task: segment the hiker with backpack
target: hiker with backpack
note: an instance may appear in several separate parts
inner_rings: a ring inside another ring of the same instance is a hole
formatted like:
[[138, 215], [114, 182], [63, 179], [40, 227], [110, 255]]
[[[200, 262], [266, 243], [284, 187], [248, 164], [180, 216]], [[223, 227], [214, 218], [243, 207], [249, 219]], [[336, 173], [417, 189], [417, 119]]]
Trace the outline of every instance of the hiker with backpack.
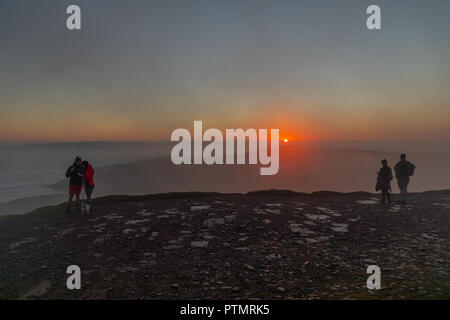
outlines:
[[387, 204], [390, 205], [391, 203], [391, 197], [389, 191], [391, 190], [391, 186], [390, 182], [393, 178], [392, 170], [388, 165], [388, 163], [386, 159], [381, 160], [382, 168], [378, 171], [378, 175], [376, 187], [376, 191], [377, 191], [381, 190], [382, 200], [381, 198], [381, 203], [385, 204], [387, 199]]
[[396, 176], [402, 199], [401, 202], [406, 202], [407, 194], [408, 194], [407, 189], [408, 185], [410, 181], [410, 176], [412, 176], [416, 167], [414, 164], [406, 160], [406, 155], [401, 153], [400, 160], [394, 167], [395, 172], [395, 176]]
[[80, 194], [82, 190], [84, 170], [82, 164], [82, 160], [78, 155], [74, 162], [66, 171], [65, 177], [69, 178], [69, 194], [68, 203], [66, 209], [66, 213], [70, 212], [73, 200], [74, 195], [76, 199], [76, 210], [79, 211], [81, 210], [80, 203]]

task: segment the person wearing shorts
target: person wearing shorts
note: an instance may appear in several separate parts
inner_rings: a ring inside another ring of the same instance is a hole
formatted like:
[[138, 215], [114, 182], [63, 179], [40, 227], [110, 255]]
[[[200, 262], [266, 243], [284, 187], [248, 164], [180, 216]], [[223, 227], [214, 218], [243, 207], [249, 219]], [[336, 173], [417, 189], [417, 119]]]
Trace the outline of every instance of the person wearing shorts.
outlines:
[[407, 191], [407, 189], [410, 179], [409, 181], [409, 177], [405, 177], [401, 178], [397, 178], [397, 183], [399, 188], [401, 192], [403, 191], [406, 195]]
[[66, 208], [66, 212], [70, 212], [73, 201], [73, 197], [75, 196], [75, 202], [77, 211], [80, 211], [80, 195], [82, 190], [83, 180], [83, 172], [82, 159], [77, 156], [74, 162], [66, 171], [65, 175], [69, 180], [69, 192], [68, 203]]

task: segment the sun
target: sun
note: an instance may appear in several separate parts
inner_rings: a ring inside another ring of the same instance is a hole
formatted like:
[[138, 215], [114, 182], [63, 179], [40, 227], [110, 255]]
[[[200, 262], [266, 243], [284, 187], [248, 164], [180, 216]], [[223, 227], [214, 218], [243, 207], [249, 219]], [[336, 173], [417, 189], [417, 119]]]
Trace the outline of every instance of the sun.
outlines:
[[288, 142], [288, 139], [286, 139], [282, 140], [286, 143]]

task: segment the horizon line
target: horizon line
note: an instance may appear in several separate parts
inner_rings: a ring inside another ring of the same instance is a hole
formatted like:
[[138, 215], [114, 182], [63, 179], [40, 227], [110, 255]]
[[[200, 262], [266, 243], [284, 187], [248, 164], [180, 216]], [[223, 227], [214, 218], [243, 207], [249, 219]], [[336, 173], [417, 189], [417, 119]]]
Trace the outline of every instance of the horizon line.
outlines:
[[[150, 139], [146, 140], [139, 139], [135, 140], [125, 139], [127, 140], [46, 140], [38, 141], [40, 140], [32, 141], [34, 140], [20, 141], [1, 141], [0, 139], [0, 144], [11, 144], [9, 145], [17, 144], [56, 144], [97, 143], [166, 143], [168, 144], [176, 142], [168, 140], [154, 140]], [[429, 138], [419, 139], [355, 139], [294, 139], [290, 138], [288, 142], [450, 142], [450, 138], [444, 139], [433, 139]], [[283, 138], [278, 139], [283, 142], [284, 138]]]

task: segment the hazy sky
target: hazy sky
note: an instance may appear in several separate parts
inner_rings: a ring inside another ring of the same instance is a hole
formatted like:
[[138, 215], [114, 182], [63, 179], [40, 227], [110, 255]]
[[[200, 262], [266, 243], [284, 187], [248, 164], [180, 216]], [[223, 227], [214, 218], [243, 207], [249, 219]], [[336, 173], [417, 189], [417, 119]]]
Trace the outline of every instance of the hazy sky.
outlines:
[[[192, 130], [193, 120], [203, 120], [206, 127], [227, 128], [280, 128], [281, 137], [311, 139], [450, 139], [450, 1], [380, 0], [323, 1], [319, 0], [251, 0], [194, 0], [126, 1], [0, 0], [0, 141], [109, 140], [169, 140], [172, 130], [182, 127]], [[369, 4], [378, 4], [382, 10], [382, 31], [370, 31], [365, 27], [366, 9]], [[77, 3], [82, 9], [82, 31], [66, 30], [66, 6]]]

